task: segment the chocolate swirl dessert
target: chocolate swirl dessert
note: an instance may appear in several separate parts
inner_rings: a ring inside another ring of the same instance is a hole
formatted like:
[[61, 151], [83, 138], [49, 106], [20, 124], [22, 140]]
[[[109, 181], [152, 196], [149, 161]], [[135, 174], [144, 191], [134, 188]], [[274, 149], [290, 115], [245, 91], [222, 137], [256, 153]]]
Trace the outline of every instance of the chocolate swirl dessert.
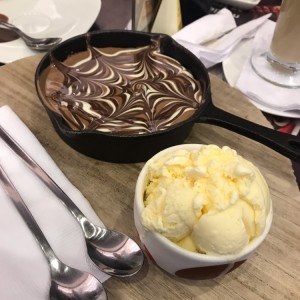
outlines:
[[86, 51], [72, 54], [63, 62], [59, 61], [52, 56], [52, 66], [44, 71], [42, 87], [46, 104], [50, 109], [60, 114], [65, 120], [72, 130], [95, 130], [108, 133], [123, 134], [143, 134], [165, 130], [191, 117], [198, 109], [202, 101], [202, 92], [200, 83], [176, 60], [160, 53], [160, 40], [152, 40], [151, 45], [134, 48], [97, 48], [89, 45]]

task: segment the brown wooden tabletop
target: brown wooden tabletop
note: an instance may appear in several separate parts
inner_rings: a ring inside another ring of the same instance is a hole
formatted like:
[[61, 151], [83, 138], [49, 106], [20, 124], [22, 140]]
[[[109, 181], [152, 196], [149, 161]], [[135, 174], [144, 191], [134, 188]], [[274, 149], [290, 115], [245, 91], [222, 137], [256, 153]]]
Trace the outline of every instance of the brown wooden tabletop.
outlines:
[[[197, 281], [179, 279], [168, 275], [153, 264], [147, 257], [143, 268], [135, 277], [124, 279], [110, 278], [104, 285], [108, 292], [109, 299], [219, 299], [300, 299], [300, 194], [293, 173], [290, 160], [254, 141], [219, 127], [196, 123], [186, 143], [212, 143], [220, 146], [227, 145], [235, 149], [241, 154], [258, 166], [268, 182], [273, 202], [274, 216], [272, 227], [266, 240], [256, 253], [239, 268], [224, 277], [213, 280]], [[1, 91], [0, 96], [0, 106], [7, 104], [11, 107], [35, 135], [67, 177], [83, 194], [88, 199], [98, 215], [107, 227], [123, 231], [139, 242], [133, 219], [133, 204], [135, 181], [144, 163], [130, 164], [115, 164], [89, 158], [77, 152], [64, 143], [55, 132], [45, 111], [38, 99], [35, 89], [34, 80], [35, 69], [41, 57], [37, 55], [8, 64], [0, 68]], [[270, 126], [263, 114], [245, 99], [242, 94], [212, 75], [212, 91], [214, 103], [227, 111], [266, 126]]]

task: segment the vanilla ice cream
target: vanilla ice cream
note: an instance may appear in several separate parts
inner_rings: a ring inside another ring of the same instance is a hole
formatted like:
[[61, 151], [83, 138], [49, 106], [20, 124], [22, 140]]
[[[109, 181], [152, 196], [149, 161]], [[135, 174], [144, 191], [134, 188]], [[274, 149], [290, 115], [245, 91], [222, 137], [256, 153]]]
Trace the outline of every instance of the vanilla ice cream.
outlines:
[[214, 255], [226, 255], [239, 253], [251, 240], [257, 237], [263, 232], [266, 222], [266, 217], [271, 208], [269, 189], [265, 180], [258, 168], [228, 147], [219, 148], [215, 145], [202, 145], [199, 149], [187, 150], [180, 149], [173, 152], [168, 152], [161, 156], [155, 157], [148, 162], [148, 171], [146, 179], [144, 202], [145, 207], [142, 213], [142, 224], [149, 230], [157, 232], [184, 248], [192, 251]]

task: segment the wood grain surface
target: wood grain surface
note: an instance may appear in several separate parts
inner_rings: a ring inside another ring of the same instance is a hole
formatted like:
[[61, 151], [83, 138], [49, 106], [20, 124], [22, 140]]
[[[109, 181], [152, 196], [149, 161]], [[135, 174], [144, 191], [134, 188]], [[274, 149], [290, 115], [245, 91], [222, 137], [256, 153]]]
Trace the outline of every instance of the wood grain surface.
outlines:
[[[185, 143], [212, 143], [220, 146], [228, 145], [260, 168], [269, 185], [273, 202], [274, 216], [271, 230], [266, 240], [256, 253], [239, 268], [225, 276], [214, 280], [196, 281], [180, 279], [170, 276], [153, 264], [147, 257], [143, 268], [135, 277], [124, 279], [111, 278], [103, 284], [108, 292], [109, 299], [211, 299], [300, 299], [300, 195], [289, 160], [270, 149], [254, 141], [219, 127], [203, 124], [196, 124]], [[35, 135], [67, 177], [86, 197], [107, 227], [122, 231], [138, 241], [133, 219], [133, 205], [135, 182], [144, 163], [130, 164], [113, 164], [89, 158], [77, 152], [64, 143], [55, 132], [49, 119], [36, 94], [34, 81], [35, 69], [42, 55], [38, 55], [8, 64], [0, 68], [1, 91], [0, 96], [0, 106], [7, 104], [11, 107]], [[214, 76], [211, 76], [213, 100], [217, 106], [244, 118], [270, 127], [263, 114], [248, 102], [239, 92]]]

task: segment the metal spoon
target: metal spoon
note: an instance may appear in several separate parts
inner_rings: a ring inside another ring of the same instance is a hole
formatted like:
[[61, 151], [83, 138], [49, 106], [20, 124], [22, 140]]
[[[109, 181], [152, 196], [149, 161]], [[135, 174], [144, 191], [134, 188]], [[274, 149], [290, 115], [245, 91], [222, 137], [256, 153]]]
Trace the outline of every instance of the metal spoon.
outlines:
[[27, 46], [33, 50], [41, 51], [45, 51], [51, 48], [59, 43], [62, 39], [60, 38], [33, 38], [29, 36], [22, 31], [14, 25], [4, 21], [0, 20], [0, 25], [1, 25], [13, 31], [17, 34], [23, 39]]
[[50, 300], [68, 299], [72, 300], [79, 299], [91, 299], [103, 300], [107, 299], [106, 293], [101, 283], [92, 275], [66, 265], [58, 259], [43, 233], [25, 203], [0, 164], [0, 183], [10, 199], [12, 200], [15, 206], [23, 218], [28, 227], [34, 235], [48, 262], [50, 269], [51, 278], [50, 295]]
[[53, 180], [25, 151], [4, 129], [1, 125], [0, 128], [0, 136], [7, 144], [27, 165], [44, 183], [62, 202], [66, 206], [73, 216], [79, 223], [83, 231], [85, 237], [88, 253], [93, 262], [97, 265], [100, 270], [110, 275], [122, 277], [134, 275], [136, 273], [141, 269], [144, 260], [144, 256], [142, 251], [136, 242], [123, 233], [103, 228], [96, 225], [89, 221], [75, 204]]

